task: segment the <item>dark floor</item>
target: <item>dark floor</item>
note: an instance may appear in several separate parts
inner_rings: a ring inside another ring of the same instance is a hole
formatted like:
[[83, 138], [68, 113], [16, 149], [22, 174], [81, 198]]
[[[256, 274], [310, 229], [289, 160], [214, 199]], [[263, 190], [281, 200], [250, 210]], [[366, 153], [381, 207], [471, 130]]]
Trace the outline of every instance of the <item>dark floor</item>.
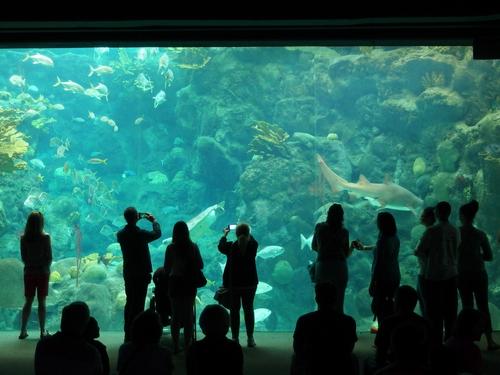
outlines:
[[[251, 375], [255, 374], [262, 375], [288, 375], [291, 352], [292, 333], [264, 333], [256, 333], [255, 337], [257, 344], [256, 348], [243, 347], [245, 364], [245, 375]], [[17, 339], [18, 332], [0, 332], [0, 375], [33, 375], [33, 355], [37, 341], [37, 336], [34, 331], [32, 336], [22, 341]], [[116, 367], [117, 352], [123, 338], [122, 332], [102, 332], [101, 341], [107, 346], [112, 369]], [[485, 364], [485, 374], [500, 375], [500, 351], [495, 352], [482, 352]], [[354, 351], [361, 360], [371, 355], [372, 349], [373, 335], [363, 333], [359, 335], [359, 339]], [[184, 375], [184, 356], [182, 352], [174, 358], [176, 375]], [[165, 345], [170, 345], [168, 333], [165, 337]], [[496, 341], [500, 343], [500, 332], [496, 332]], [[485, 344], [481, 342], [479, 347], [484, 348]]]

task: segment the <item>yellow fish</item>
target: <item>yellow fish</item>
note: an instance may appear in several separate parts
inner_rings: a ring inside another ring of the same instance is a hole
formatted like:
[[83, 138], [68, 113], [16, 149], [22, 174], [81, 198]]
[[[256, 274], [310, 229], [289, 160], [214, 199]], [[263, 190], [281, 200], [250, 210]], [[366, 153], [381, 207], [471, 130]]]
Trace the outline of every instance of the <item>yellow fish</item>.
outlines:
[[98, 164], [102, 164], [106, 165], [108, 159], [92, 158], [87, 161], [88, 163], [97, 165]]

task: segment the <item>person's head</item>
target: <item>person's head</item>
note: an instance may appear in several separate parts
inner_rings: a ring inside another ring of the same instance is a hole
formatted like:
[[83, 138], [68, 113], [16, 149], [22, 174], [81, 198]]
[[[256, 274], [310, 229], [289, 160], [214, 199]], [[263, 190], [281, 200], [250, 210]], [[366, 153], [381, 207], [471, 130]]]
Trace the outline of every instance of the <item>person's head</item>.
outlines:
[[436, 220], [436, 218], [434, 212], [435, 208], [433, 207], [425, 207], [422, 212], [420, 218], [420, 223], [425, 226], [429, 227], [435, 224]]
[[202, 331], [206, 336], [211, 337], [224, 337], [228, 333], [230, 323], [228, 311], [223, 307], [217, 304], [212, 304], [206, 306], [200, 315], [199, 322]]
[[132, 324], [132, 331], [131, 338], [133, 343], [137, 345], [142, 346], [150, 344], [159, 344], [162, 334], [162, 326], [161, 322], [160, 317], [154, 310], [148, 309], [137, 315]]
[[438, 220], [442, 222], [447, 222], [449, 217], [451, 213], [451, 206], [448, 202], [444, 201], [440, 201], [435, 207], [435, 214]]
[[412, 287], [408, 285], [400, 286], [396, 292], [395, 299], [395, 310], [399, 313], [405, 314], [409, 314], [414, 311], [418, 300], [418, 296], [416, 290]]
[[63, 308], [62, 313], [60, 327], [61, 332], [68, 335], [82, 337], [88, 323], [90, 317], [90, 313], [88, 305], [84, 302], [80, 301], [76, 301], [71, 303]]
[[240, 236], [244, 236], [249, 237], [250, 233], [250, 228], [248, 224], [244, 223], [241, 223], [236, 226], [235, 233], [235, 234], [238, 239]]
[[377, 216], [377, 226], [381, 234], [385, 235], [386, 236], [392, 236], [396, 235], [397, 231], [396, 221], [395, 221], [394, 217], [391, 213], [387, 212], [380, 212]]
[[40, 237], [43, 233], [44, 227], [44, 219], [43, 214], [39, 211], [34, 211], [29, 214], [27, 219], [24, 232], [24, 236], [29, 239]]
[[238, 244], [240, 248], [241, 249], [246, 250], [246, 247], [250, 237], [250, 229], [249, 225], [244, 223], [239, 223], [241, 224], [238, 224], [235, 230], [235, 234], [238, 240]]
[[128, 224], [132, 225], [136, 224], [139, 219], [139, 217], [137, 209], [134, 207], [127, 207], [124, 211], [124, 217], [127, 223]]
[[343, 224], [344, 218], [344, 211], [341, 205], [337, 203], [333, 203], [328, 210], [326, 222], [331, 226], [335, 228], [341, 228]]
[[100, 335], [100, 328], [97, 321], [94, 317], [91, 316], [88, 322], [84, 332], [84, 337], [89, 340], [95, 339], [99, 337]]
[[317, 283], [315, 286], [315, 299], [320, 309], [327, 308], [332, 308], [336, 309], [338, 306], [336, 306], [337, 294], [336, 286], [332, 283], [325, 282], [323, 283]]
[[455, 327], [455, 337], [473, 341], [479, 341], [484, 330], [484, 322], [482, 313], [480, 311], [470, 308], [464, 308], [458, 315]]
[[459, 210], [459, 214], [460, 220], [463, 224], [472, 224], [479, 209], [479, 204], [476, 200], [472, 200], [472, 201], [468, 203], [461, 206]]
[[174, 224], [174, 225], [172, 233], [172, 243], [177, 244], [185, 244], [189, 242], [190, 242], [190, 238], [189, 229], [185, 221], [179, 221]]

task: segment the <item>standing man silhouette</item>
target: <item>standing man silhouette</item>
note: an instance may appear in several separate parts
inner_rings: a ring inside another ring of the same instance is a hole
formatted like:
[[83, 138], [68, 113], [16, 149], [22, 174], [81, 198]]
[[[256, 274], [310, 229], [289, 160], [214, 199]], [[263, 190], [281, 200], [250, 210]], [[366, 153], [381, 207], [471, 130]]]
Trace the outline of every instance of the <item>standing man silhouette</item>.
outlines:
[[[131, 326], [134, 319], [137, 315], [144, 311], [144, 308], [148, 285], [151, 280], [152, 266], [148, 243], [153, 241], [161, 237], [161, 231], [160, 226], [153, 215], [146, 213], [138, 213], [135, 207], [127, 207], [124, 212], [124, 217], [127, 223], [124, 228], [117, 233], [117, 240], [120, 244], [123, 257], [123, 274], [125, 286], [126, 302], [124, 312], [124, 326], [125, 336], [124, 341], [130, 341], [131, 337]], [[137, 226], [137, 221], [144, 218], [151, 222], [153, 227], [152, 231], [143, 230]]]

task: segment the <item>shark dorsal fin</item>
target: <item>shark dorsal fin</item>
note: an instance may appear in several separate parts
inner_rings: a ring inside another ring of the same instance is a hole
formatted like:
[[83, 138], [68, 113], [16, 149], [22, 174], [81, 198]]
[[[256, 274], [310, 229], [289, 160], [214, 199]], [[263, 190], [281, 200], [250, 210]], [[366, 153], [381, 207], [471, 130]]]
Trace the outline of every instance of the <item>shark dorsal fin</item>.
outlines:
[[384, 184], [392, 184], [393, 182], [391, 177], [389, 176], [391, 175], [385, 174], [384, 179]]
[[369, 182], [369, 181], [365, 176], [361, 174], [359, 177], [358, 182], [358, 184], [362, 185], [370, 183]]

